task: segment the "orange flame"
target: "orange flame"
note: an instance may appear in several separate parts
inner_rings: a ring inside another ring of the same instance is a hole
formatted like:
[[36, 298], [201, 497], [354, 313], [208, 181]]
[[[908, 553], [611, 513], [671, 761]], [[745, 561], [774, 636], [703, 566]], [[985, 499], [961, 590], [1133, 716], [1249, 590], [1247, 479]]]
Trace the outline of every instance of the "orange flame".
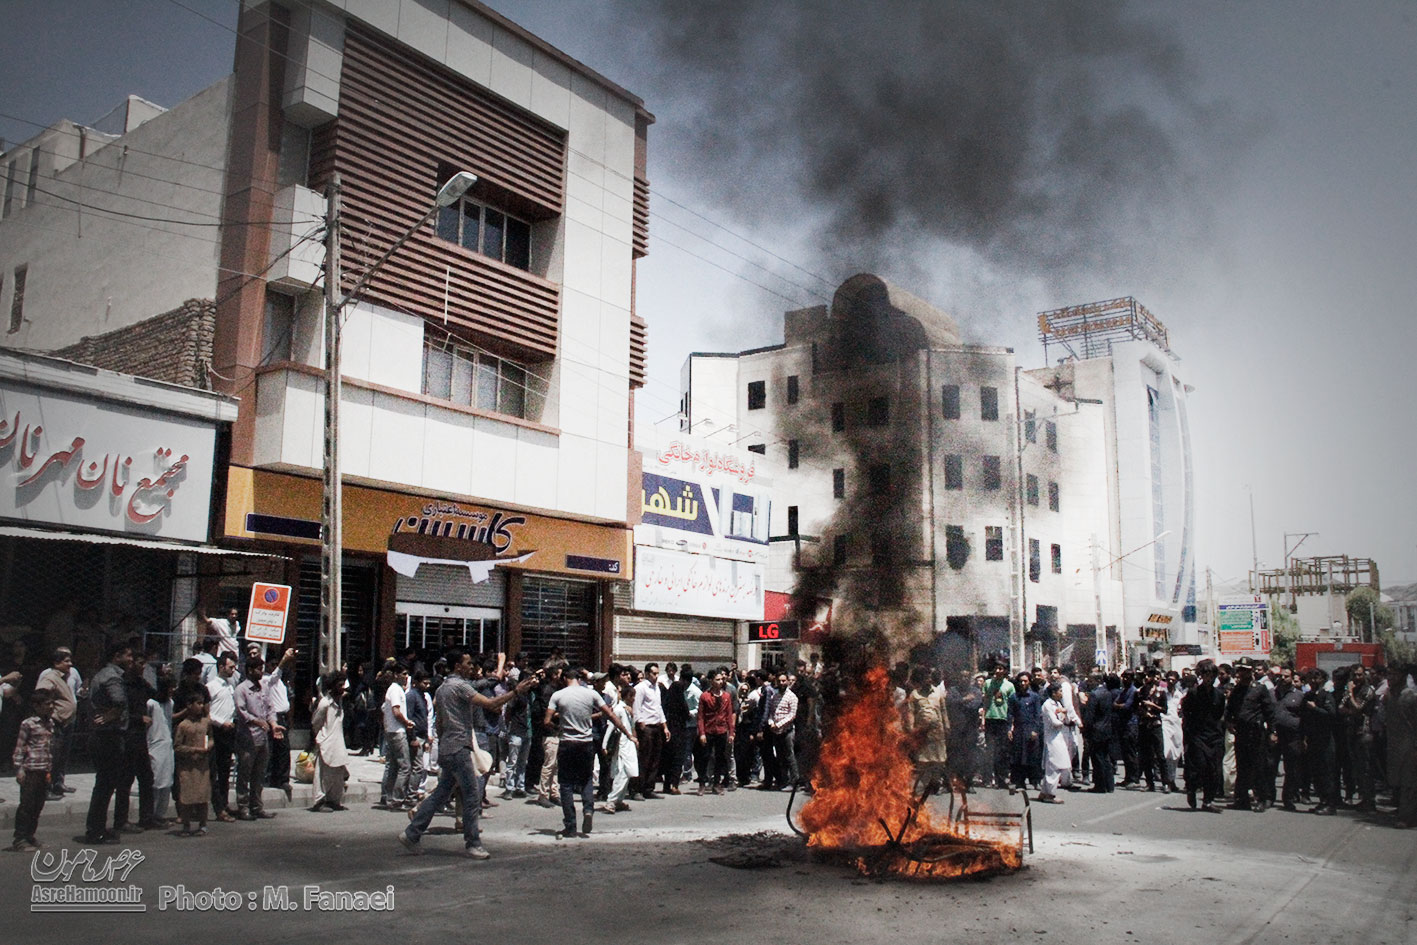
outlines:
[[917, 802], [915, 769], [886, 671], [878, 667], [868, 672], [865, 688], [844, 708], [821, 748], [812, 798], [797, 815], [811, 848], [857, 854], [856, 865], [862, 873], [888, 872], [913, 876], [944, 878], [1022, 866], [1021, 843], [981, 837], [963, 825], [933, 816], [928, 804]]

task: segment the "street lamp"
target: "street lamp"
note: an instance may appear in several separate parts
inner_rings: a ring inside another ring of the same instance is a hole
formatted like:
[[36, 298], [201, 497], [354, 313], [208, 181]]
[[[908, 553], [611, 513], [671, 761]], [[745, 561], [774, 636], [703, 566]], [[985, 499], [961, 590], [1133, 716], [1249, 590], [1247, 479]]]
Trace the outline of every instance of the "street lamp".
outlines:
[[321, 517], [321, 557], [320, 668], [322, 673], [337, 671], [342, 665], [341, 609], [342, 490], [338, 451], [339, 405], [341, 397], [341, 314], [344, 307], [357, 298], [377, 271], [420, 229], [441, 209], [455, 204], [477, 180], [476, 175], [463, 171], [455, 174], [439, 188], [433, 206], [365, 270], [348, 293], [340, 295], [341, 274], [339, 234], [340, 220], [340, 174], [334, 173], [327, 188], [324, 349], [326, 370], [324, 400], [323, 461]]

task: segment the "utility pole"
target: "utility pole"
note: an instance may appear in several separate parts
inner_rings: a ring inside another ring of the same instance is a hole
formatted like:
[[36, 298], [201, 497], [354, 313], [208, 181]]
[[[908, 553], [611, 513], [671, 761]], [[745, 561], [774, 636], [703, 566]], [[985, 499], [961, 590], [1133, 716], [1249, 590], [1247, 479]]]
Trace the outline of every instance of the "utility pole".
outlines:
[[1091, 534], [1090, 549], [1093, 578], [1093, 587], [1095, 618], [1095, 638], [1096, 654], [1106, 657], [1109, 665], [1103, 667], [1100, 660], [1096, 661], [1099, 669], [1110, 668], [1110, 655], [1108, 649], [1102, 609], [1101, 586], [1097, 536], [1095, 532]]
[[1249, 487], [1249, 502], [1252, 533], [1252, 547], [1253, 567], [1249, 591], [1253, 594], [1258, 591], [1259, 583], [1259, 575], [1257, 551], [1257, 539], [1256, 535], [1253, 488]]
[[342, 495], [338, 447], [339, 409], [341, 394], [341, 335], [340, 192], [340, 175], [335, 171], [327, 187], [324, 340], [325, 369], [321, 530], [320, 665], [322, 672], [338, 672], [342, 662], [342, 560]]

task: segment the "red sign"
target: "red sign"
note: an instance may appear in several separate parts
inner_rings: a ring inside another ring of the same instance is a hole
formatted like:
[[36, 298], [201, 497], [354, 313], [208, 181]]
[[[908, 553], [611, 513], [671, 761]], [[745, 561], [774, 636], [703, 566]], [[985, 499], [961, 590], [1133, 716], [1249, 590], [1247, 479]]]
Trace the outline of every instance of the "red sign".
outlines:
[[280, 646], [284, 641], [291, 596], [291, 586], [257, 582], [253, 584], [245, 633], [246, 639]]
[[794, 641], [798, 639], [800, 634], [799, 622], [795, 620], [748, 622], [748, 643], [771, 643], [783, 641]]

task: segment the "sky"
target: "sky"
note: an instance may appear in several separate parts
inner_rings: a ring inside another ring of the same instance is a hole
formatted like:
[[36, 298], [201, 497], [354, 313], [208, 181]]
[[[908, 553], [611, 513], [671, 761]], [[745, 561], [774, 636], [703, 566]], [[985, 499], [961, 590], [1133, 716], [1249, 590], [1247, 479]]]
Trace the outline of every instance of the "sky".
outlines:
[[[1190, 395], [1200, 561], [1218, 587], [1242, 582], [1256, 557], [1263, 569], [1282, 563], [1286, 533], [1312, 532], [1298, 553], [1374, 558], [1386, 585], [1417, 581], [1417, 501], [1411, 360], [1417, 347], [1417, 6], [1407, 0], [1184, 0], [1085, 0], [1044, 6], [1022, 0], [863, 3], [846, 0], [494, 0], [489, 5], [641, 97], [650, 111], [651, 252], [638, 266], [638, 309], [650, 324], [650, 383], [636, 398], [640, 426], [676, 422], [679, 370], [689, 351], [730, 351], [781, 341], [783, 310], [827, 301], [836, 284], [870, 270], [953, 314], [969, 341], [1014, 346], [1023, 367], [1043, 366], [1037, 311], [1132, 294], [1165, 323]], [[131, 93], [171, 107], [231, 70], [237, 0], [0, 0], [0, 137], [21, 142], [60, 117], [91, 123]]]

